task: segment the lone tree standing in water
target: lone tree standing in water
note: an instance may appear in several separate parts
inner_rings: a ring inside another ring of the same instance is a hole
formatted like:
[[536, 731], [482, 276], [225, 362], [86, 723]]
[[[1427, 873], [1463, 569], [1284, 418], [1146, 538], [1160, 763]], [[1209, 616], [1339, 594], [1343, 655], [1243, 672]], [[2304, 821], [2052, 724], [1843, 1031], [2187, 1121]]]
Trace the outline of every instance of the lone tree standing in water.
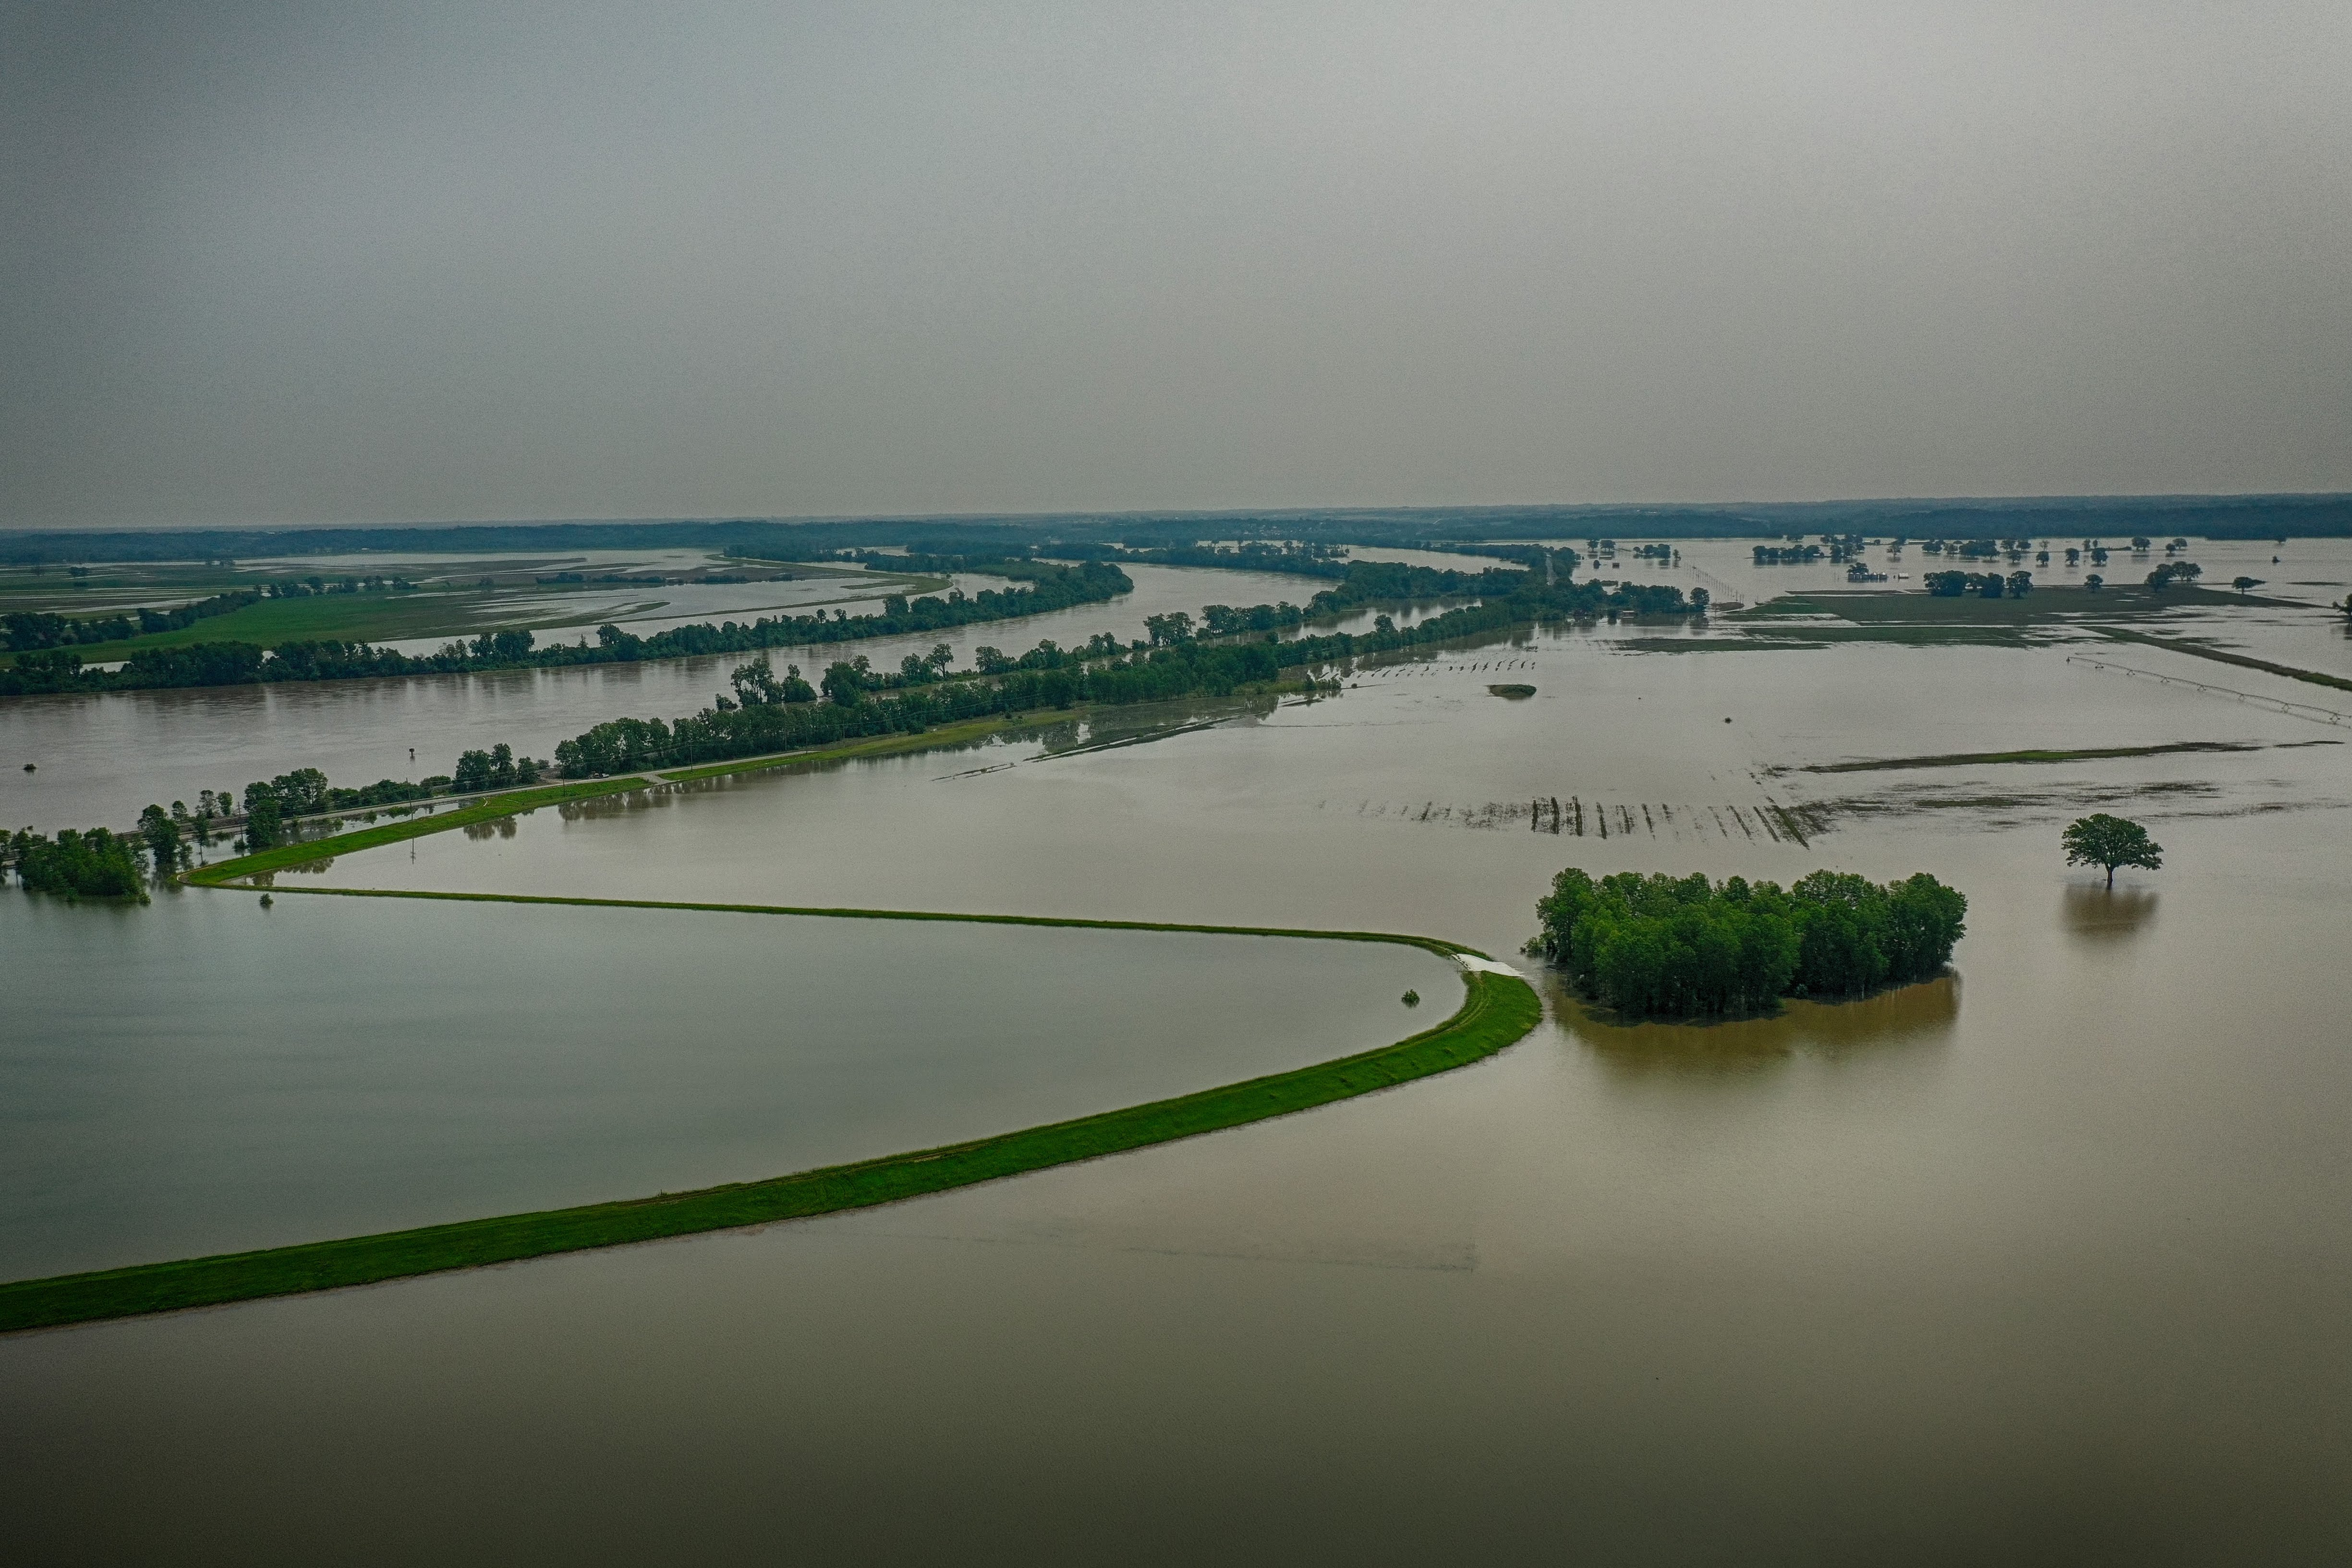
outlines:
[[2075, 821], [2063, 832], [2068, 864], [2100, 865], [2106, 871], [2106, 885], [2111, 890], [2116, 868], [2126, 866], [2153, 869], [2161, 868], [2161, 848], [2138, 823], [2105, 814], [2096, 814]]

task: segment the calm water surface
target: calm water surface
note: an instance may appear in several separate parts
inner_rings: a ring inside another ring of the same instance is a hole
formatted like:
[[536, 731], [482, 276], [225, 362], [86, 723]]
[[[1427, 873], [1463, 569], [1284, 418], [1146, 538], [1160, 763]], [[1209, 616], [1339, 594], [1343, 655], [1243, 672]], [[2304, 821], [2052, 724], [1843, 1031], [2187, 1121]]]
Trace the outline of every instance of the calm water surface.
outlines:
[[[1971, 895], [1955, 978], [1859, 1004], [1711, 1029], [1601, 1027], [1555, 993], [1551, 1023], [1490, 1064], [1294, 1119], [862, 1215], [2, 1343], [4, 1490], [21, 1541], [45, 1557], [159, 1554], [200, 1538], [264, 1559], [967, 1558], [991, 1561], [2315, 1562], [2352, 1552], [2352, 1188], [2347, 748], [2331, 727], [2065, 663], [2064, 650], [1899, 648], [1639, 657], [1572, 635], [1358, 672], [1347, 694], [1129, 748], [1049, 756], [1051, 738], [674, 789], [344, 858], [321, 880], [1419, 929], [1508, 953], [1559, 866], [1794, 878], [1821, 864], [1885, 877], [1927, 868]], [[2190, 740], [2258, 748], [2043, 766], [1807, 773], [1837, 760]], [[2058, 827], [2101, 807], [2147, 820], [2168, 864], [2105, 889], [2059, 863]], [[1547, 830], [1553, 796], [1612, 823], [1610, 837]], [[1539, 695], [1510, 703], [1486, 694], [1505, 663]]]
[[287, 898], [267, 911], [250, 895], [193, 889], [142, 910], [63, 906], [13, 892], [0, 899], [0, 942], [11, 957], [11, 1012], [43, 1024], [0, 1039], [0, 1278], [25, 1278], [704, 1186], [933, 1145], [1192, 1090], [1387, 1044], [1415, 1026], [1398, 996], [1417, 988], [1438, 1016], [1459, 1004], [1453, 965], [1422, 950], [1374, 944], [649, 910]]

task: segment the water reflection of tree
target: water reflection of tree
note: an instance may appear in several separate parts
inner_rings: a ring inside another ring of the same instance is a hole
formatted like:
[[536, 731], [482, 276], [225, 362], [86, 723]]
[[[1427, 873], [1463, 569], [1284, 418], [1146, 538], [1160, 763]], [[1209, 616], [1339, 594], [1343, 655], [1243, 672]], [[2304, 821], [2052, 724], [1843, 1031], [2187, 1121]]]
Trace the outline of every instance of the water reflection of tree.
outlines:
[[2062, 921], [2071, 939], [2087, 944], [2106, 944], [2126, 940], [2154, 922], [2159, 896], [2155, 890], [2144, 888], [2108, 889], [2094, 884], [2069, 884], [2063, 892]]
[[1624, 1075], [1711, 1074], [1752, 1070], [1786, 1061], [1800, 1052], [1833, 1061], [1902, 1047], [1931, 1046], [1947, 1042], [1956, 1027], [1960, 991], [1959, 976], [1950, 973], [1849, 1002], [1822, 1003], [1790, 999], [1776, 1016], [1709, 1024], [1643, 1023], [1624, 1026], [1606, 1021], [1552, 981], [1547, 987], [1563, 1026], [1614, 1072]]

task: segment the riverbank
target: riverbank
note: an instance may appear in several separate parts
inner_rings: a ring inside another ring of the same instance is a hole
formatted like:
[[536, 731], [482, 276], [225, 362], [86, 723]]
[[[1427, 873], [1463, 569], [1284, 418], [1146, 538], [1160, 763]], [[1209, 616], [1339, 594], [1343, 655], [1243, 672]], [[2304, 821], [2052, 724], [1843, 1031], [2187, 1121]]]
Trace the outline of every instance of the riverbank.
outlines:
[[[396, 1232], [0, 1285], [0, 1331], [13, 1331], [293, 1294], [867, 1207], [1284, 1116], [1490, 1058], [1538, 1024], [1542, 1008], [1532, 988], [1514, 974], [1465, 963], [1464, 1004], [1446, 1022], [1383, 1047], [1210, 1089], [954, 1144], [691, 1192], [449, 1224]], [[870, 910], [805, 910], [770, 906], [318, 889], [302, 890], [327, 896], [431, 898], [469, 902], [563, 905], [1218, 934], [1396, 943], [1461, 960], [1479, 955], [1438, 939], [1389, 933]]]

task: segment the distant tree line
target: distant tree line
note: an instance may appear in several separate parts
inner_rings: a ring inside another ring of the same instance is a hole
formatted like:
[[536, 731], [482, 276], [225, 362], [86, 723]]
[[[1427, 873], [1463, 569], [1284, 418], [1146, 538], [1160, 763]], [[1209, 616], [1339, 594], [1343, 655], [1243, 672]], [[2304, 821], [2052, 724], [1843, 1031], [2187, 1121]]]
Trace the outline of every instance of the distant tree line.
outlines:
[[1472, 543], [1441, 541], [1423, 541], [1418, 546], [1431, 551], [1512, 561], [1538, 572], [1545, 571], [1548, 563], [1560, 574], [1571, 573], [1583, 559], [1573, 547], [1527, 543]]
[[1098, 542], [1055, 546], [1055, 552], [1066, 558], [1169, 566], [1255, 571], [1337, 579], [1345, 576], [1349, 565], [1344, 546], [1315, 542], [1253, 541], [1234, 544], [1196, 543], [1134, 547]]
[[1029, 585], [968, 595], [886, 596], [881, 613], [852, 616], [845, 611], [761, 618], [751, 623], [698, 623], [641, 637], [609, 624], [599, 628], [595, 641], [539, 647], [529, 630], [494, 632], [446, 645], [434, 655], [409, 656], [367, 644], [324, 639], [290, 642], [269, 648], [231, 641], [135, 650], [118, 673], [82, 669], [79, 657], [63, 648], [20, 656], [14, 668], [0, 671], [0, 695], [224, 685], [555, 668], [730, 653], [920, 633], [1104, 602], [1131, 591], [1132, 582], [1114, 565], [1088, 562], [1076, 567], [974, 560], [970, 569], [1024, 576]]
[[265, 594], [256, 589], [233, 591], [164, 611], [141, 607], [112, 616], [71, 618], [47, 613], [11, 613], [0, 616], [0, 647], [19, 653], [76, 646], [100, 644], [175, 630], [259, 602]]
[[1931, 977], [1942, 969], [1965, 929], [1966, 898], [1926, 873], [1880, 886], [1858, 876], [1818, 870], [1786, 889], [1734, 877], [1717, 884], [1700, 873], [1681, 879], [1626, 872], [1598, 879], [1572, 867], [1558, 874], [1551, 893], [1537, 904], [1541, 929], [1526, 950], [1558, 965], [1581, 994], [1629, 1017], [1719, 1017], [1769, 1011], [1782, 996], [1841, 998]]

